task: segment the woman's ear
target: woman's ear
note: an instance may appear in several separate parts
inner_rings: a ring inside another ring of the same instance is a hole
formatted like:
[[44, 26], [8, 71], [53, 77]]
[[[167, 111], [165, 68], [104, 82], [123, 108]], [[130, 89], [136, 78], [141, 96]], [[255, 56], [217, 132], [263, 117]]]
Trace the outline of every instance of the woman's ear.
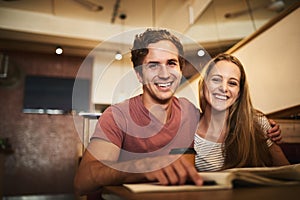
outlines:
[[203, 92], [204, 88], [204, 86], [201, 90], [200, 88], [199, 97], [199, 105], [201, 107], [199, 107], [201, 115], [204, 111], [205, 109], [206, 104], [205, 106], [205, 103], [204, 90]]
[[238, 92], [237, 98], [238, 100], [241, 96], [241, 87]]

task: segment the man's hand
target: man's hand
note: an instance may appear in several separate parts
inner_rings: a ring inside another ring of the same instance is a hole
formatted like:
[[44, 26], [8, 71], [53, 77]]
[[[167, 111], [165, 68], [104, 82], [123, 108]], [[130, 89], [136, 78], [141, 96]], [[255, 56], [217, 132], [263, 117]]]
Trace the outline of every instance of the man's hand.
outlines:
[[158, 169], [152, 172], [149, 172], [145, 173], [146, 178], [150, 181], [158, 181], [160, 184], [165, 185], [181, 185], [185, 184], [187, 180], [191, 180], [197, 185], [202, 185], [203, 181], [201, 177], [198, 173], [194, 165], [194, 164], [189, 161], [183, 156], [182, 156], [177, 159], [167, 166], [160, 169]]
[[277, 124], [276, 123], [274, 120], [270, 119], [269, 118], [269, 122], [272, 128], [268, 130], [268, 136], [272, 141], [278, 143], [276, 144], [281, 144], [282, 142], [282, 138], [280, 126]]

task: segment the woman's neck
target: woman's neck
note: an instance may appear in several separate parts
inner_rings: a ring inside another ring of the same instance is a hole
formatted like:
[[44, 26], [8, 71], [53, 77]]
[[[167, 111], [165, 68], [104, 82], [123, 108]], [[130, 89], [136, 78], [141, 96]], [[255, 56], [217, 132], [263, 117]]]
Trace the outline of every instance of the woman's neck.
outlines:
[[225, 140], [227, 133], [227, 125], [228, 111], [217, 111], [211, 108], [210, 106], [206, 106], [204, 113], [201, 117], [199, 125], [197, 132], [197, 134], [206, 139], [210, 141], [221, 143]]

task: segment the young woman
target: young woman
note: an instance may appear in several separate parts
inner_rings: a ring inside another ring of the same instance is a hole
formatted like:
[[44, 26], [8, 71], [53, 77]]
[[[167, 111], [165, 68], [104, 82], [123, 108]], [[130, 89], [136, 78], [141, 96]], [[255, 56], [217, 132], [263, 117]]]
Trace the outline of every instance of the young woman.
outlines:
[[248, 86], [244, 69], [240, 61], [232, 55], [226, 54], [220, 54], [210, 61], [202, 71], [202, 77], [199, 83], [200, 104], [202, 115], [200, 121], [199, 127], [195, 136], [195, 150], [197, 151], [196, 160], [196, 167], [198, 171], [216, 171], [229, 168], [238, 167], [278, 166], [283, 165], [288, 165], [289, 163], [279, 146], [268, 139], [266, 135], [270, 125], [266, 117], [260, 112], [254, 109], [251, 102]]

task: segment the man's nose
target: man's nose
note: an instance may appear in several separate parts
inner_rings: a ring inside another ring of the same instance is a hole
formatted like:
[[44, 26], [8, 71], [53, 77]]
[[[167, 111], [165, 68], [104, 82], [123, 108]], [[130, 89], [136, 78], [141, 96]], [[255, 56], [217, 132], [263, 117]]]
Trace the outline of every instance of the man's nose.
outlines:
[[170, 74], [168, 67], [166, 65], [162, 64], [161, 66], [160, 64], [159, 74], [158, 74], [160, 78], [167, 78], [171, 75]]

